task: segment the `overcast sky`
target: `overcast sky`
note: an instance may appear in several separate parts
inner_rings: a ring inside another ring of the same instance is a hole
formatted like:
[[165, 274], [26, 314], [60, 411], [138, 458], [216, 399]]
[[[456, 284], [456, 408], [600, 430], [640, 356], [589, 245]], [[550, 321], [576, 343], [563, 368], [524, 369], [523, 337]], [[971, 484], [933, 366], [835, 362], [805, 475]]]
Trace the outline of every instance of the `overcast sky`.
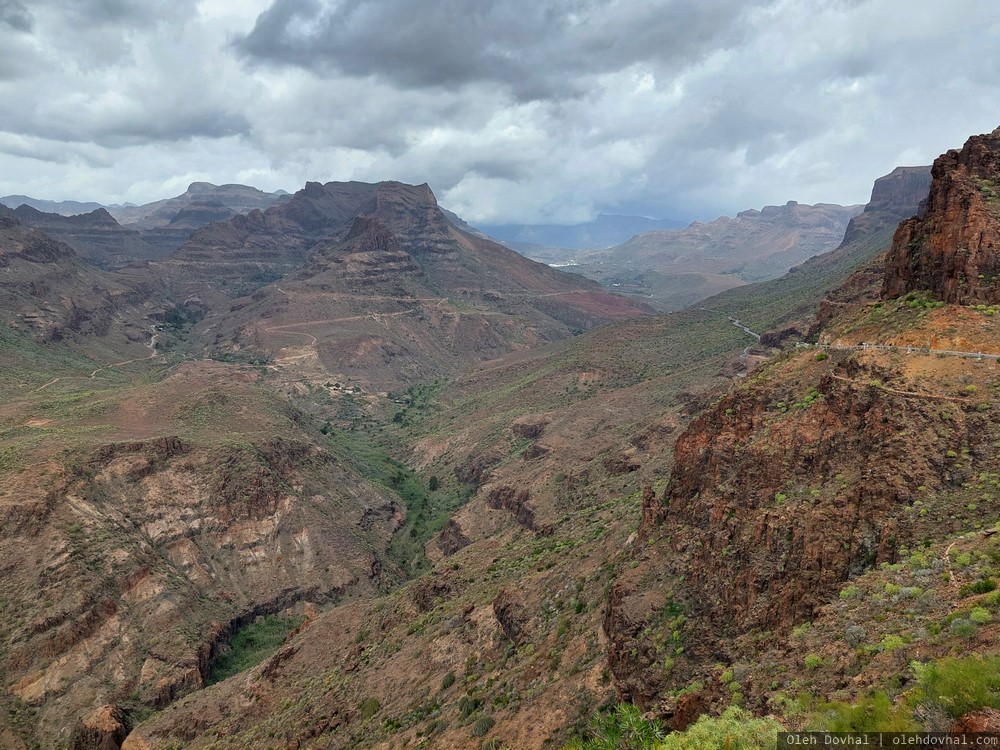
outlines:
[[967, 137], [1000, 126], [1000, 4], [983, 0], [407, 0], [0, 0], [0, 195], [19, 192], [39, 198], [141, 203], [181, 193], [190, 181], [235, 182], [294, 192], [306, 181], [394, 179], [431, 185], [441, 203], [473, 222], [576, 222], [601, 212], [632, 213], [661, 218], [702, 219], [784, 201], [865, 203], [874, 179], [898, 165], [926, 164]]

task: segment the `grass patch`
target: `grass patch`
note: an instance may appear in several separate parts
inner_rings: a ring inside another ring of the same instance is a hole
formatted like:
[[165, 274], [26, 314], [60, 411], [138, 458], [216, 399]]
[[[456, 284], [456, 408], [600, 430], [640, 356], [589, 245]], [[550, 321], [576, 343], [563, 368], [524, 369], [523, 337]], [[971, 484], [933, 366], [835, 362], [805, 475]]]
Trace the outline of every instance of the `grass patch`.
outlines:
[[216, 659], [210, 669], [206, 684], [212, 685], [253, 667], [262, 662], [280, 647], [290, 632], [300, 625], [304, 618], [298, 616], [266, 615], [258, 618], [238, 631], [231, 640], [226, 649]]

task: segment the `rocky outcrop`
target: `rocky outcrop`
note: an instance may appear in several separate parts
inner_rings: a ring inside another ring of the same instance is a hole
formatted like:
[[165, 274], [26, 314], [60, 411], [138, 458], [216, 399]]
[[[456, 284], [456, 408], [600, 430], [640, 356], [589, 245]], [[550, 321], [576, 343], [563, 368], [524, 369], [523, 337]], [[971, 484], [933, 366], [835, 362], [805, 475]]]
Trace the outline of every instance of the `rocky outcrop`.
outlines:
[[396, 283], [402, 275], [422, 275], [422, 269], [403, 248], [396, 234], [375, 216], [361, 216], [356, 218], [343, 242], [317, 246], [300, 277], [309, 278], [323, 272], [330, 272], [343, 282], [354, 282], [369, 286], [378, 283]]
[[67, 244], [81, 257], [99, 267], [107, 269], [121, 268], [137, 260], [148, 260], [156, 257], [155, 251], [143, 240], [138, 232], [123, 228], [103, 207], [86, 214], [70, 216], [41, 212], [27, 205], [21, 205], [14, 212], [22, 224], [41, 230], [53, 238]]
[[470, 541], [463, 531], [461, 526], [452, 518], [446, 522], [438, 536], [437, 540], [437, 544], [443, 555], [447, 557], [453, 555], [470, 544]]
[[119, 750], [128, 733], [126, 712], [120, 707], [109, 704], [100, 707], [84, 721], [77, 731], [70, 746], [72, 750]]
[[795, 367], [777, 368], [723, 398], [693, 421], [676, 443], [670, 487], [659, 500], [647, 491], [643, 497], [641, 561], [634, 574], [626, 573], [612, 590], [605, 625], [609, 640], [609, 661], [620, 695], [648, 707], [657, 703], [665, 688], [662, 643], [682, 642], [686, 649], [676, 668], [678, 675], [695, 674], [706, 665], [740, 658], [733, 645], [746, 633], [787, 633], [793, 625], [806, 621], [850, 579], [882, 563], [895, 564], [900, 549], [914, 544], [913, 514], [906, 511], [916, 494], [961, 486], [967, 478], [947, 456], [989, 456], [989, 421], [974, 405], [922, 397], [897, 381], [898, 373], [848, 355], [834, 365], [818, 366], [813, 356], [802, 354]]
[[919, 166], [917, 167], [898, 167], [889, 174], [875, 180], [870, 200], [861, 214], [852, 218], [846, 230], [842, 244], [848, 244], [876, 230], [880, 226], [890, 223], [894, 226], [899, 222], [914, 215], [927, 199], [931, 178], [931, 166]]
[[979, 733], [1000, 734], [1000, 710], [988, 707], [963, 715], [949, 731], [956, 733]]
[[511, 513], [519, 524], [531, 531], [544, 536], [552, 533], [554, 528], [549, 524], [542, 524], [537, 521], [535, 510], [529, 505], [530, 493], [525, 489], [520, 490], [507, 486], [501, 486], [493, 489], [489, 492], [486, 502], [490, 508], [507, 511]]
[[934, 161], [929, 197], [921, 215], [902, 222], [894, 236], [892, 248], [887, 257], [883, 296], [891, 299], [913, 291], [929, 291], [936, 299], [955, 304], [1000, 303], [1000, 127], [992, 133], [971, 137], [961, 150], [951, 150]]
[[[386, 506], [388, 497], [353, 474], [300, 434], [209, 447], [171, 436], [109, 443], [75, 454], [61, 473], [33, 479], [17, 475], [13, 491], [0, 491], [0, 510], [6, 521], [0, 529], [0, 566], [13, 583], [4, 590], [12, 609], [5, 623], [6, 646], [0, 665], [10, 692], [37, 713], [38, 733], [49, 747], [57, 734], [76, 728], [57, 744], [83, 748], [117, 748], [124, 738], [120, 730], [148, 708], [160, 708], [204, 685], [215, 658], [239, 629], [261, 615], [280, 612], [301, 602], [330, 603], [352, 592], [372, 592], [396, 578], [395, 567], [377, 551], [386, 547], [397, 522], [378, 515], [359, 529], [369, 511]], [[250, 386], [229, 381], [225, 397], [251, 398]], [[53, 487], [45, 497], [24, 497], [23, 487]], [[223, 408], [225, 404], [201, 398], [192, 408]]]

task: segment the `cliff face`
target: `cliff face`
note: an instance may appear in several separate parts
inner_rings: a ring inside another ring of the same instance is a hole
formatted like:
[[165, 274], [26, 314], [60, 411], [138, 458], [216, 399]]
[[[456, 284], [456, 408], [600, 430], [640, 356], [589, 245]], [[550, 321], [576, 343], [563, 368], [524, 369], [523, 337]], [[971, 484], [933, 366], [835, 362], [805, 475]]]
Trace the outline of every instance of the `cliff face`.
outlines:
[[41, 212], [27, 205], [20, 205], [13, 213], [23, 225], [41, 230], [51, 237], [72, 247], [80, 257], [104, 269], [114, 269], [121, 268], [136, 260], [146, 260], [155, 256], [155, 252], [140, 236], [138, 232], [124, 228], [102, 207], [90, 213], [70, 216]]
[[875, 231], [880, 227], [890, 224], [893, 228], [901, 221], [917, 213], [921, 205], [927, 198], [931, 180], [931, 166], [920, 166], [916, 167], [898, 167], [889, 174], [877, 179], [874, 184], [870, 200], [862, 213], [852, 218], [848, 225], [842, 244], [850, 243], [863, 234]]
[[[889, 355], [843, 352], [819, 359], [811, 350], [772, 365], [698, 417], [676, 443], [670, 485], [662, 497], [644, 496], [642, 537], [650, 541], [636, 554], [637, 568], [624, 573], [612, 591], [605, 621], [610, 667], [621, 696], [684, 723], [719, 697], [704, 694], [705, 705], [688, 717], [685, 707], [664, 702], [671, 690], [708, 677], [712, 665], [754, 662], [755, 649], [787, 636], [792, 627], [811, 620], [851, 580], [884, 565], [894, 565], [920, 543], [939, 540], [975, 525], [976, 497], [959, 500], [980, 471], [993, 472], [996, 438], [990, 397], [983, 395], [998, 370], [963, 360], [916, 356], [901, 364]], [[957, 320], [947, 308], [940, 309], [941, 325], [980, 330], [982, 313]], [[925, 503], [941, 514], [933, 524], [921, 506]], [[902, 320], [911, 311], [902, 303], [892, 317]], [[874, 327], [857, 335], [874, 339]], [[673, 672], [664, 673], [664, 659], [671, 661]], [[916, 341], [931, 333], [909, 334]]]
[[[696, 418], [676, 442], [670, 483], [662, 496], [643, 496], [642, 549], [611, 591], [605, 622], [610, 666], [620, 697], [658, 711], [680, 729], [700, 713], [727, 705], [730, 690], [713, 678], [713, 665], [731, 665], [743, 676], [739, 690], [760, 697], [802, 678], [801, 661], [793, 674], [771, 671], [764, 654], [788, 651], [793, 627], [816, 621], [851, 581], [894, 568], [920, 545], [946, 547], [955, 534], [982, 527], [981, 504], [993, 495], [977, 493], [977, 484], [996, 471], [995, 363], [920, 354], [909, 356], [861, 348], [863, 342], [953, 350], [998, 351], [1000, 346], [989, 312], [955, 306], [925, 307], [902, 300], [878, 301], [879, 290], [891, 298], [912, 290], [928, 290], [947, 303], [995, 302], [997, 211], [992, 205], [993, 181], [1000, 176], [1000, 134], [998, 130], [938, 159], [923, 215], [899, 225], [883, 276], [864, 267], [832, 293], [813, 335], [846, 348], [828, 352], [794, 350], [774, 359]], [[885, 210], [918, 199], [923, 174], [918, 170], [896, 171], [873, 190], [871, 220], [885, 221]], [[878, 669], [860, 659], [835, 665], [836, 688], [876, 682]], [[924, 659], [938, 646], [914, 628], [912, 637]], [[920, 607], [906, 615], [884, 612], [901, 633]], [[679, 688], [698, 685], [675, 701]]]
[[896, 233], [887, 259], [883, 297], [894, 298], [916, 290], [930, 291], [935, 297], [949, 303], [968, 304], [1000, 302], [1000, 145], [1000, 127], [992, 133], [971, 137], [961, 150], [951, 150], [937, 159], [933, 165], [930, 193], [923, 213], [902, 223]]
[[[40, 747], [119, 747], [97, 742], [87, 717], [97, 711], [117, 715], [124, 725], [204, 685], [217, 655], [235, 631], [261, 614], [280, 612], [297, 603], [320, 605], [350, 594], [369, 596], [397, 575], [383, 552], [399, 520], [393, 496], [352, 473], [297, 426], [296, 414], [258, 385], [252, 376], [215, 363], [187, 364], [105, 418], [123, 432], [162, 432], [165, 427], [208, 421], [226, 425], [228, 441], [238, 434], [245, 442], [212, 442], [208, 433], [116, 441], [38, 457], [20, 469], [5, 471], [0, 496], [0, 565], [5, 572], [5, 616], [0, 628], [0, 669], [6, 690], [30, 711]], [[71, 420], [59, 420], [59, 434], [69, 433]]]

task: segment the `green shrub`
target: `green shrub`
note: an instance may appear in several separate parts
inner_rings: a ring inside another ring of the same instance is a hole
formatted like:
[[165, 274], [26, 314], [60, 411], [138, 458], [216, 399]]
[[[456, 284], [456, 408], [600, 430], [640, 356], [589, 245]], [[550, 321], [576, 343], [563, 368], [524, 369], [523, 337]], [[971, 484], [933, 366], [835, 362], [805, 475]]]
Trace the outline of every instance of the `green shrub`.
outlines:
[[960, 617], [953, 619], [950, 623], [949, 628], [952, 633], [963, 638], [971, 638], [975, 636], [977, 632], [977, 626], [969, 619]]
[[367, 720], [376, 715], [381, 707], [380, 702], [374, 698], [368, 698], [359, 705], [358, 710], [363, 720]]
[[588, 737], [584, 739], [578, 739], [566, 745], [564, 750], [655, 750], [661, 747], [657, 744], [663, 737], [663, 731], [657, 722], [651, 722], [643, 719], [638, 708], [630, 704], [620, 704], [610, 711], [597, 714], [591, 719]]
[[446, 690], [454, 684], [456, 680], [456, 676], [453, 671], [449, 671], [442, 680], [441, 686], [441, 690]]
[[960, 596], [965, 597], [969, 596], [989, 593], [997, 589], [997, 584], [995, 579], [991, 578], [985, 578], [972, 583], [964, 584], [960, 589]]
[[824, 661], [818, 654], [807, 654], [804, 659], [804, 662], [807, 669], [814, 670], [823, 665]]
[[806, 725], [812, 730], [859, 733], [868, 732], [901, 732], [916, 731], [920, 728], [906, 706], [895, 706], [884, 692], [875, 692], [863, 697], [855, 704], [819, 701], [808, 707], [810, 715]]
[[784, 727], [772, 718], [755, 718], [749, 713], [737, 707], [730, 707], [719, 717], [711, 717], [704, 715], [693, 725], [683, 732], [670, 733], [661, 743], [651, 745], [652, 750], [771, 750], [776, 747], [778, 733], [784, 731]]
[[926, 665], [915, 665], [919, 687], [924, 699], [942, 708], [955, 718], [984, 707], [1000, 708], [1000, 656], [985, 656], [976, 655], [962, 658], [948, 658]]
[[464, 696], [458, 701], [458, 706], [461, 719], [466, 719], [481, 707], [481, 700], [477, 698], [472, 698], [468, 696]]
[[885, 636], [881, 642], [880, 647], [881, 650], [890, 653], [904, 646], [905, 642], [903, 638], [895, 634], [891, 634]]
[[492, 729], [495, 724], [495, 720], [490, 716], [481, 716], [475, 723], [473, 727], [472, 734], [473, 737], [480, 737], [484, 736]]
[[978, 625], [986, 624], [992, 621], [992, 615], [988, 610], [982, 607], [974, 607], [969, 614], [969, 619], [974, 623]]

